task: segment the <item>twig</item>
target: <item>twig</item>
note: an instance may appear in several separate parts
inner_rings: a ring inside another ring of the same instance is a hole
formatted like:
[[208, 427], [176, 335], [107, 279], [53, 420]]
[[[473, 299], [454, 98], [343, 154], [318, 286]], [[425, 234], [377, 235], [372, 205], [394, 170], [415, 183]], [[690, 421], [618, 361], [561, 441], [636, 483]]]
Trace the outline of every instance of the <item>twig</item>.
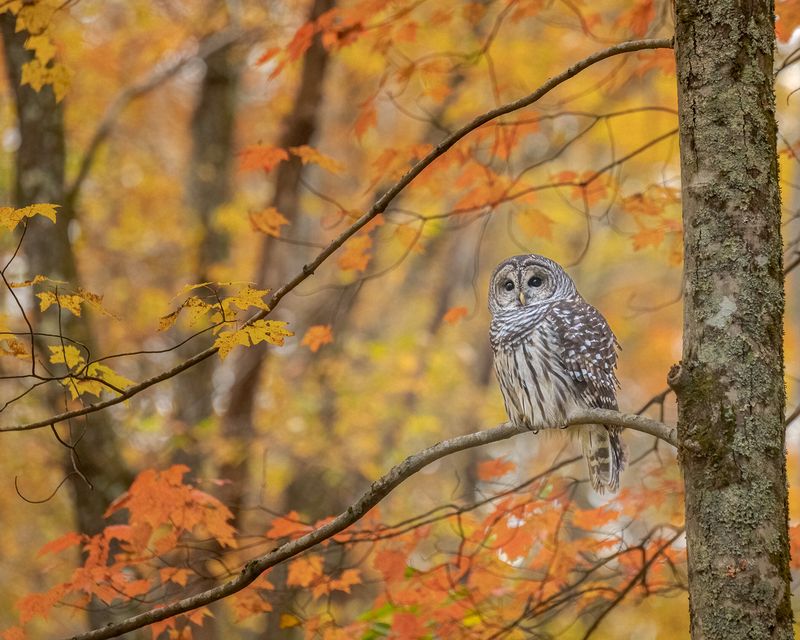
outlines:
[[[532, 93], [520, 99], [483, 113], [445, 138], [375, 202], [370, 209], [345, 230], [290, 280], [272, 294], [267, 303], [268, 309], [255, 314], [245, 325], [249, 325], [268, 316], [284, 297], [315, 272], [317, 268], [349, 239], [378, 215], [384, 211], [392, 200], [416, 178], [420, 173], [460, 140], [483, 125], [499, 117], [531, 105], [560, 85], [596, 63], [621, 54], [650, 49], [672, 48], [671, 39], [651, 39], [625, 42], [600, 51], [576, 63], [560, 74], [548, 80]], [[204, 361], [218, 352], [218, 347], [210, 347], [170, 369], [126, 389], [125, 393], [110, 399], [30, 423], [0, 427], [0, 432], [38, 429], [72, 418], [98, 411], [125, 401], [154, 385], [172, 377]]]
[[[405, 480], [435, 461], [457, 452], [510, 438], [527, 431], [508, 423], [497, 427], [444, 440], [407, 458], [373, 483], [353, 504], [328, 523], [247, 563], [238, 576], [221, 585], [166, 605], [73, 637], [72, 640], [100, 640], [114, 637], [171, 617], [205, 606], [242, 590], [268, 569], [321, 543], [353, 525]], [[676, 447], [675, 429], [664, 424], [639, 415], [624, 414], [611, 410], [593, 409], [569, 414], [568, 425], [593, 424], [599, 423], [625, 427], [662, 438]]]

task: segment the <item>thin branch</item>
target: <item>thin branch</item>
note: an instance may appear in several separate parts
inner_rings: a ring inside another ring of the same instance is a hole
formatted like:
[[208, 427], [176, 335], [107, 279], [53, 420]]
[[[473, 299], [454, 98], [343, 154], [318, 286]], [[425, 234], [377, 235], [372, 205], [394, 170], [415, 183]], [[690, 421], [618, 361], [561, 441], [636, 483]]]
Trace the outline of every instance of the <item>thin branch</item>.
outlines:
[[[321, 543], [353, 525], [405, 480], [435, 461], [457, 452], [510, 438], [528, 432], [508, 422], [497, 427], [445, 440], [407, 458], [375, 482], [349, 507], [328, 523], [259, 557], [248, 562], [237, 577], [221, 585], [164, 606], [85, 633], [73, 636], [71, 640], [98, 640], [112, 638], [159, 621], [202, 607], [241, 591], [268, 569]], [[643, 416], [620, 413], [604, 409], [590, 409], [570, 414], [567, 421], [569, 425], [602, 424], [621, 426], [659, 437], [676, 447], [676, 429]]]
[[[371, 208], [344, 231], [288, 282], [274, 292], [267, 301], [268, 309], [255, 314], [245, 325], [249, 325], [268, 316], [284, 297], [309, 277], [336, 251], [349, 239], [378, 215], [384, 212], [390, 202], [414, 180], [419, 174], [460, 140], [488, 122], [533, 104], [560, 85], [596, 63], [621, 54], [650, 49], [672, 48], [671, 39], [650, 39], [626, 42], [605, 49], [589, 56], [548, 80], [532, 93], [520, 99], [485, 112], [443, 139], [423, 158], [413, 165], [409, 171], [374, 203]], [[217, 353], [218, 347], [210, 347], [172, 368], [127, 389], [125, 393], [110, 399], [30, 423], [0, 427], [0, 432], [29, 430], [46, 427], [59, 422], [98, 411], [125, 401], [154, 385], [172, 377], [196, 365]]]

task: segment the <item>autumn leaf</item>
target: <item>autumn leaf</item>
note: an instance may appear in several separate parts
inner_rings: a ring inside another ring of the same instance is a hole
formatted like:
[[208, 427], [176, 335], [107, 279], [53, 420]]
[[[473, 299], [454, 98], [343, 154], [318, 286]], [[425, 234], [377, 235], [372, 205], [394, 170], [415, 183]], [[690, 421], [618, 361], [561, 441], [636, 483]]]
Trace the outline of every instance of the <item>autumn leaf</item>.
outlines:
[[277, 518], [271, 523], [271, 527], [265, 534], [268, 539], [276, 539], [285, 537], [296, 538], [310, 531], [311, 527], [303, 523], [299, 519], [299, 515], [296, 511], [292, 511], [286, 516]]
[[56, 209], [60, 206], [55, 204], [35, 204], [29, 206], [17, 209], [9, 207], [0, 207], [0, 226], [4, 227], [9, 230], [13, 230], [18, 225], [21, 220], [38, 215], [45, 217], [55, 224], [56, 220]]
[[258, 144], [246, 147], [240, 154], [240, 169], [245, 171], [261, 169], [269, 173], [281, 161], [287, 160], [289, 156], [287, 152], [283, 149], [267, 145]]
[[266, 320], [261, 319], [240, 329], [221, 332], [217, 337], [213, 346], [219, 349], [220, 358], [224, 360], [237, 345], [246, 347], [264, 342], [278, 346], [283, 346], [285, 338], [295, 334], [286, 329], [287, 323], [282, 321]]
[[363, 272], [367, 267], [371, 258], [370, 250], [373, 244], [371, 236], [365, 235], [358, 235], [345, 243], [342, 253], [336, 262], [343, 271], [353, 270]]
[[46, 544], [39, 549], [37, 556], [40, 557], [47, 554], [56, 554], [66, 549], [79, 544], [84, 540], [85, 536], [74, 532], [70, 532]]
[[302, 340], [301, 344], [308, 347], [312, 352], [317, 352], [322, 346], [333, 342], [332, 325], [313, 325], [307, 330]]
[[313, 163], [328, 171], [335, 174], [339, 174], [343, 172], [345, 168], [343, 164], [336, 160], [326, 155], [307, 145], [303, 145], [289, 148], [290, 152], [300, 158], [303, 164]]
[[361, 141], [368, 130], [377, 127], [377, 112], [374, 104], [374, 100], [371, 99], [361, 105], [359, 110], [359, 114], [356, 120], [354, 127], [355, 134], [359, 141]]
[[502, 457], [494, 459], [480, 462], [478, 466], [478, 476], [480, 480], [485, 481], [494, 480], [508, 474], [516, 469], [517, 464]]
[[407, 554], [397, 549], [386, 548], [381, 550], [376, 553], [373, 559], [373, 567], [382, 573], [386, 582], [395, 582], [404, 576], [407, 566]]
[[287, 585], [292, 586], [308, 587], [322, 576], [323, 568], [323, 560], [321, 556], [317, 555], [305, 555], [296, 558], [290, 562], [288, 566]]
[[292, 614], [286, 613], [281, 613], [279, 625], [281, 629], [290, 628], [294, 627], [299, 626], [302, 622], [298, 617]]
[[250, 213], [249, 218], [253, 230], [258, 231], [270, 236], [276, 237], [280, 237], [280, 227], [289, 224], [288, 219], [284, 216], [274, 207], [269, 207], [257, 213]]
[[455, 325], [459, 323], [461, 319], [465, 318], [468, 314], [468, 309], [463, 306], [456, 306], [458, 307], [453, 307], [447, 310], [443, 317], [443, 321], [451, 325]]
[[664, 229], [660, 227], [652, 228], [643, 227], [632, 236], [633, 242], [633, 247], [635, 251], [639, 251], [645, 248], [650, 247], [658, 248], [664, 239], [665, 235]]

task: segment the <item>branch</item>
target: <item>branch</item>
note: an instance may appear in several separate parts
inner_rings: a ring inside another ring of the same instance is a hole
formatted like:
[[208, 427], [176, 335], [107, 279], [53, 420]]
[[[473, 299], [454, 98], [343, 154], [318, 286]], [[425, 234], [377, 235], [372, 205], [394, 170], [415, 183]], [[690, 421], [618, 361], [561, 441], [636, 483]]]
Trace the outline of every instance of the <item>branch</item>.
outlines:
[[65, 201], [68, 205], [74, 203], [84, 182], [88, 175], [100, 146], [110, 134], [123, 110], [133, 101], [158, 87], [174, 76], [188, 63], [195, 59], [205, 59], [214, 53], [229, 46], [244, 36], [240, 29], [230, 29], [214, 34], [203, 41], [195, 51], [186, 52], [167, 64], [159, 63], [147, 77], [123, 89], [107, 108], [88, 145], [86, 151], [81, 159], [76, 177], [66, 189]]
[[[560, 85], [596, 63], [614, 56], [635, 51], [672, 47], [671, 39], [654, 39], [625, 42], [600, 51], [575, 64], [560, 74], [548, 80], [532, 93], [520, 99], [485, 112], [443, 139], [435, 148], [419, 161], [396, 183], [377, 200], [371, 208], [335, 239], [289, 281], [273, 293], [266, 302], [268, 309], [255, 314], [245, 325], [267, 317], [283, 298], [311, 275], [339, 248], [363, 227], [386, 209], [390, 202], [414, 180], [419, 174], [460, 140], [483, 125], [499, 117], [531, 105]], [[130, 387], [122, 394], [113, 398], [59, 414], [31, 423], [0, 427], [0, 432], [32, 430], [95, 412], [123, 402], [152, 386], [176, 375], [217, 354], [218, 348], [210, 347], [165, 372]]]
[[[407, 458], [375, 482], [349, 507], [330, 522], [296, 539], [285, 543], [273, 550], [248, 562], [237, 577], [221, 585], [186, 598], [86, 633], [73, 636], [71, 640], [99, 640], [112, 638], [159, 621], [205, 606], [242, 590], [268, 569], [317, 545], [353, 525], [405, 480], [433, 462], [456, 452], [507, 439], [528, 431], [508, 423], [497, 427], [444, 440]], [[568, 425], [594, 424], [599, 423], [624, 427], [658, 437], [677, 447], [675, 428], [639, 415], [623, 414], [613, 410], [591, 409], [571, 414], [567, 421]]]

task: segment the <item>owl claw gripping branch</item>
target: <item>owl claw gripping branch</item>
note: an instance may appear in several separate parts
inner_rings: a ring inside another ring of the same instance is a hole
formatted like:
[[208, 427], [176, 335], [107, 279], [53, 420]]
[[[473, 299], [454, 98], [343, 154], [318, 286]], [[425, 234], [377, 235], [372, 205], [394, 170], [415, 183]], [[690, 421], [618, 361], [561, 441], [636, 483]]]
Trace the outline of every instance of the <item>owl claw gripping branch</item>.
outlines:
[[[560, 265], [543, 256], [532, 254], [511, 257], [497, 266], [490, 283], [489, 306], [492, 316], [490, 339], [494, 355], [495, 368], [509, 418], [513, 424], [535, 431], [563, 426], [570, 411], [589, 408], [617, 409], [616, 392], [618, 382], [615, 373], [618, 343], [605, 318], [581, 297], [571, 279]], [[587, 425], [580, 428], [581, 443], [593, 488], [599, 493], [618, 490], [620, 473], [625, 464], [625, 454], [618, 427], [604, 425]]]

